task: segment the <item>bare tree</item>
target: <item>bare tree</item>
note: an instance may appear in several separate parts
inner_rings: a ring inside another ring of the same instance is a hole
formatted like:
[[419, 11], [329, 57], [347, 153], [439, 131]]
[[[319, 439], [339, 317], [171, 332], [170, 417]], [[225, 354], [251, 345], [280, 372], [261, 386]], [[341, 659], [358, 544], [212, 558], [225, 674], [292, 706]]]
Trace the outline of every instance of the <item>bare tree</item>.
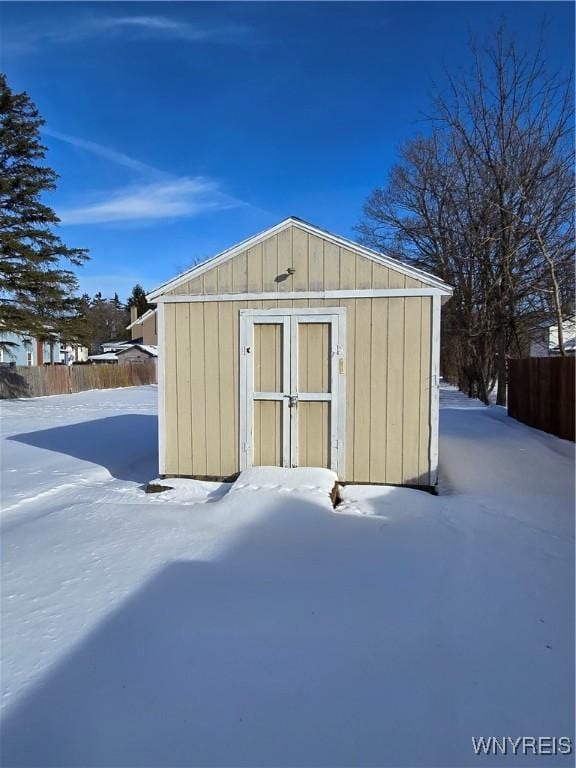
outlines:
[[427, 136], [414, 139], [402, 148], [400, 162], [392, 169], [387, 187], [373, 191], [364, 208], [364, 217], [359, 229], [363, 241], [412, 261], [435, 272], [455, 286], [454, 299], [446, 306], [443, 341], [456, 370], [454, 375], [460, 387], [487, 402], [492, 387], [498, 382], [497, 403], [506, 403], [506, 361], [509, 354], [519, 353], [530, 328], [553, 317], [558, 325], [562, 351], [562, 321], [574, 302], [573, 259], [574, 255], [572, 85], [556, 74], [547, 74], [541, 47], [531, 55], [519, 53], [517, 47], [500, 28], [493, 43], [482, 50], [472, 45], [472, 71], [461, 78], [448, 77], [448, 94], [436, 94]]

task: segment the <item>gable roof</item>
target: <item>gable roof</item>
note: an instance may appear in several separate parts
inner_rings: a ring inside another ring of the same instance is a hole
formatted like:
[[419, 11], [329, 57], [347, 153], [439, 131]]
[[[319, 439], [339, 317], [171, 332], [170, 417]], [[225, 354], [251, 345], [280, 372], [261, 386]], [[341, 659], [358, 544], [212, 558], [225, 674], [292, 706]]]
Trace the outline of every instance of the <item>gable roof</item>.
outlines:
[[121, 349], [115, 354], [119, 357], [134, 349], [140, 350], [146, 354], [151, 357], [158, 357], [157, 346], [153, 345], [147, 345], [134, 343]]
[[124, 339], [118, 339], [116, 340], [109, 340], [101, 343], [100, 346], [103, 349], [108, 349], [110, 350], [118, 348], [131, 344], [131, 341]]
[[109, 360], [111, 361], [118, 360], [117, 354], [112, 352], [103, 353], [92, 355], [87, 358], [89, 361], [94, 360]]
[[297, 217], [291, 216], [276, 225], [233, 246], [189, 269], [157, 287], [147, 295], [147, 301], [152, 302], [167, 292], [217, 266], [231, 259], [238, 254], [281, 232], [290, 227], [296, 227], [308, 233], [329, 241], [352, 252], [405, 275], [414, 278], [447, 295], [452, 295], [453, 288], [439, 278], [418, 268], [411, 266], [352, 241], [319, 228]]

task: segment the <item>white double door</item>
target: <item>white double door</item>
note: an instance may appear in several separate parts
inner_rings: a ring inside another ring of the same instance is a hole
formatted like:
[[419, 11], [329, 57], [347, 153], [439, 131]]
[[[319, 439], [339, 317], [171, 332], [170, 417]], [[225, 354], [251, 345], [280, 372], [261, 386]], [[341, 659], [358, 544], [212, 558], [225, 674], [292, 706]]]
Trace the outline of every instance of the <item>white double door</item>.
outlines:
[[240, 469], [255, 466], [278, 466], [289, 467], [306, 466], [325, 467], [343, 473], [345, 409], [345, 381], [344, 366], [345, 309], [338, 309], [242, 310], [240, 316]]

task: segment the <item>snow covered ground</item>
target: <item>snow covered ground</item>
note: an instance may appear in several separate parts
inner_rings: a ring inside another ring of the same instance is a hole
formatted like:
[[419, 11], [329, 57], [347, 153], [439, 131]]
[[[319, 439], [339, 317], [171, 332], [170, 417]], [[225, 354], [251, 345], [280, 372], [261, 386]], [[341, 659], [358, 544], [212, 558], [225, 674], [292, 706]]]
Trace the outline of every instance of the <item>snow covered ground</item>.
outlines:
[[[475, 757], [471, 736], [573, 736], [574, 715], [574, 446], [510, 420], [500, 408], [486, 408], [449, 389], [442, 392], [441, 443], [442, 496], [404, 489], [346, 486], [343, 503], [335, 513], [328, 497], [331, 474], [314, 473], [287, 487], [285, 478], [246, 477], [234, 491], [221, 484], [181, 484], [169, 493], [145, 496], [141, 486], [156, 475], [156, 389], [143, 387], [2, 403], [2, 765], [10, 766], [438, 766], [509, 765], [516, 757]], [[522, 763], [573, 765], [573, 757], [531, 757]]]

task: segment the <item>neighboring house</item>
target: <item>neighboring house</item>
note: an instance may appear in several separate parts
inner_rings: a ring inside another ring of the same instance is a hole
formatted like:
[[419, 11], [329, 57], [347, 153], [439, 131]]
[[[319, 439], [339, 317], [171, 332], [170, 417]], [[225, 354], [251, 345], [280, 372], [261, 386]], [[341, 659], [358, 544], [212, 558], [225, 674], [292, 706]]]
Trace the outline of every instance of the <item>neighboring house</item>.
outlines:
[[9, 342], [10, 346], [0, 348], [0, 363], [22, 366], [35, 366], [60, 362], [60, 342], [57, 334], [50, 334], [49, 340], [40, 340], [31, 336], [9, 332], [0, 331], [0, 342]]
[[525, 345], [522, 345], [522, 356], [527, 355], [529, 357], [548, 357], [550, 353], [549, 332], [549, 328], [546, 326], [538, 326], [530, 331], [527, 354], [526, 351]]
[[222, 479], [255, 465], [328, 467], [334, 470], [342, 481], [409, 485], [433, 490], [437, 482], [438, 454], [438, 386], [441, 301], [449, 299], [453, 288], [434, 276], [292, 217], [172, 279], [150, 293], [147, 301], [157, 304], [159, 354], [159, 458], [161, 475]]
[[122, 349], [116, 353], [119, 365], [126, 365], [141, 364], [145, 362], [153, 361], [156, 362], [158, 356], [157, 347], [150, 345], [133, 344]]
[[[576, 349], [576, 318], [573, 317], [563, 322], [562, 326], [564, 347], [566, 354], [574, 354]], [[559, 354], [559, 341], [558, 326], [554, 325], [549, 327], [549, 338], [550, 352], [555, 355]]]
[[148, 345], [156, 346], [158, 342], [157, 331], [157, 316], [156, 309], [150, 309], [138, 318], [137, 315], [137, 307], [131, 306], [131, 323], [127, 328], [131, 333], [131, 338], [132, 342]]
[[99, 364], [117, 364], [122, 365], [141, 364], [151, 360], [155, 362], [158, 356], [157, 347], [150, 345], [145, 345], [126, 343], [116, 349], [116, 351], [107, 351], [100, 354], [92, 355], [87, 358], [89, 362]]
[[[542, 357], [555, 356], [559, 354], [558, 327], [556, 324], [542, 324], [531, 330], [528, 351], [528, 357]], [[564, 346], [566, 354], [574, 354], [576, 350], [576, 318], [570, 318], [562, 323]]]
[[60, 362], [67, 365], [80, 362], [85, 362], [88, 360], [89, 352], [88, 347], [77, 344], [69, 343], [65, 345], [62, 344], [60, 348]]

